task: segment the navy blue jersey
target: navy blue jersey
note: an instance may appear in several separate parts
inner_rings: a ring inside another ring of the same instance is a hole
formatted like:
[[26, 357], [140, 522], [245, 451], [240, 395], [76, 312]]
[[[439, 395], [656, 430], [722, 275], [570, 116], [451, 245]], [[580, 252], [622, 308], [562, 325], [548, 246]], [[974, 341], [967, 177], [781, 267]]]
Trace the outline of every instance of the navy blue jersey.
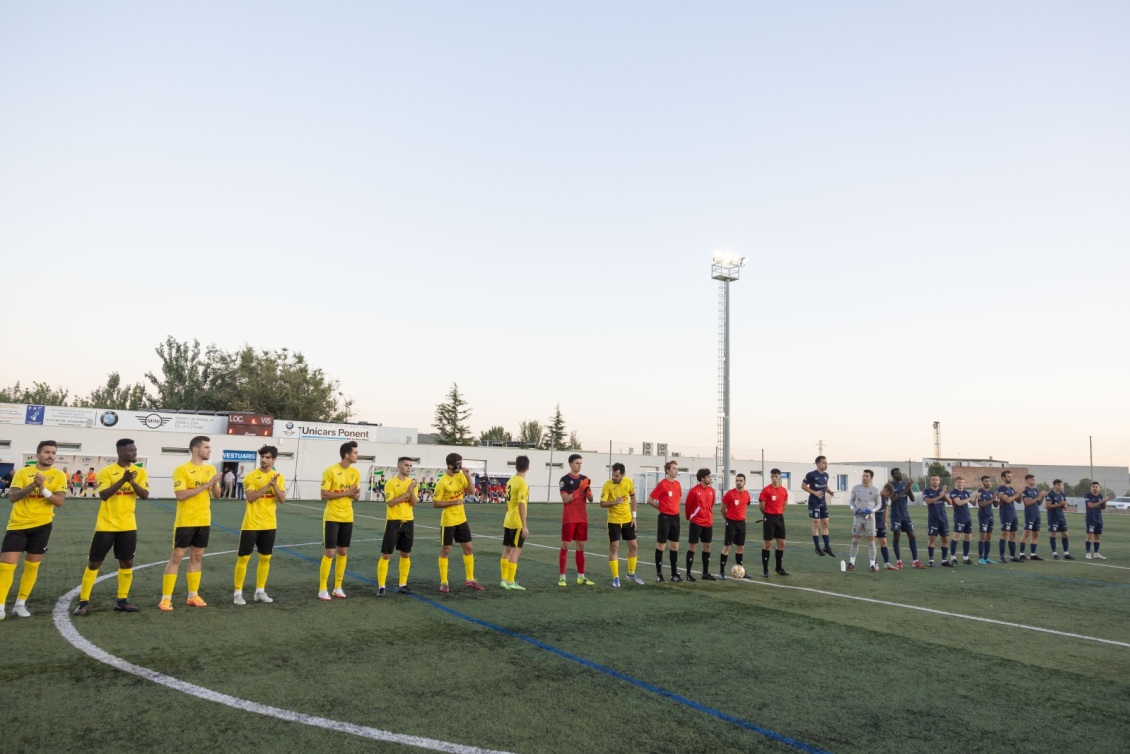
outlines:
[[1002, 523], [1006, 521], [1012, 521], [1016, 519], [1015, 502], [1006, 503], [1003, 498], [1005, 496], [1011, 497], [1015, 495], [1015, 490], [1010, 486], [1002, 485], [997, 488], [998, 497], [1001, 497], [999, 505]]
[[951, 500], [965, 500], [967, 504], [954, 506], [954, 520], [955, 524], [961, 522], [970, 523], [972, 519], [970, 509], [968, 502], [973, 493], [969, 490], [955, 490], [950, 493]]
[[[827, 491], [829, 475], [825, 472], [814, 470], [807, 473], [803, 481], [812, 491]], [[826, 501], [814, 494], [810, 494], [808, 501], [809, 506], [818, 505]]]
[[[1040, 507], [1036, 504], [1025, 504], [1024, 511], [1026, 521], [1038, 520], [1040, 516]], [[1034, 487], [1025, 487], [1022, 493], [1022, 499], [1026, 501], [1035, 500], [1039, 495], [1039, 490]]]
[[943, 491], [939, 487], [938, 489], [926, 488], [923, 492], [923, 499], [928, 508], [928, 519], [944, 519], [946, 515], [945, 507], [946, 503]]
[[897, 483], [893, 482], [894, 492], [891, 499], [891, 514], [892, 520], [904, 520], [909, 518], [908, 503], [911, 486], [909, 482], [905, 480]]
[[1058, 505], [1058, 504], [1066, 501], [1066, 495], [1062, 493], [1058, 493], [1051, 491], [1046, 495], [1045, 500], [1046, 504], [1051, 505]]
[[979, 505], [978, 510], [978, 516], [979, 520], [993, 520], [993, 508], [991, 504], [981, 507], [979, 503], [984, 503], [992, 501], [996, 494], [991, 490], [987, 490], [983, 488], [978, 491], [977, 501]]
[[[1103, 521], [1102, 513], [1102, 509], [1097, 507], [1093, 508], [1086, 508], [1085, 520], [1087, 525], [1101, 525]], [[1084, 497], [1086, 503], [1100, 503], [1104, 498], [1102, 493], [1095, 495], [1087, 493]]]

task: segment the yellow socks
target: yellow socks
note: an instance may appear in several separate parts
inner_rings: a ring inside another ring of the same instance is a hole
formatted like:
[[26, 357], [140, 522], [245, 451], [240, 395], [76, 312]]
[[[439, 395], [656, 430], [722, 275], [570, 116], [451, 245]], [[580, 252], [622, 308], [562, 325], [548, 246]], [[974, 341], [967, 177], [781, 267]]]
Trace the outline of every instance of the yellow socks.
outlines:
[[502, 557], [500, 561], [501, 580], [505, 582], [505, 581], [509, 581], [508, 575], [509, 573], [509, 561], [506, 557]]
[[404, 586], [407, 584], [411, 563], [410, 558], [402, 557], [399, 560], [398, 577], [399, 575], [399, 586]]
[[628, 571], [629, 575], [635, 574], [638, 558], [634, 557], [627, 558]]
[[463, 561], [465, 569], [465, 577], [467, 581], [475, 581], [474, 572], [474, 557], [472, 553], [471, 555], [463, 555]]
[[258, 557], [256, 575], [256, 591], [264, 591], [270, 569], [271, 555], [264, 555], [260, 554]]
[[513, 562], [507, 561], [507, 576], [506, 580], [511, 583], [515, 582], [517, 568], [518, 564]]
[[613, 560], [609, 562], [612, 578], [619, 578], [619, 564], [618, 560]]
[[127, 599], [132, 585], [133, 575], [133, 569], [118, 568], [118, 584], [117, 599]]
[[347, 563], [347, 555], [337, 555], [335, 558], [335, 589], [341, 589], [345, 574]]
[[167, 599], [171, 598], [174, 591], [177, 578], [177, 574], [164, 574], [162, 581], [162, 598]]
[[89, 601], [93, 587], [98, 575], [98, 571], [87, 568], [84, 572], [82, 579], [80, 593], [80, 601]]
[[438, 561], [439, 574], [441, 583], [448, 583], [448, 568], [449, 562], [448, 558], [440, 557]]
[[236, 591], [242, 591], [250, 559], [250, 555], [244, 556], [237, 556], [234, 574], [234, 587]]
[[7, 598], [14, 580], [14, 573], [16, 568], [16, 564], [0, 563], [0, 604], [6, 603]]
[[199, 589], [202, 576], [202, 572], [199, 571], [195, 572], [190, 571], [186, 574], [189, 596], [191, 597], [197, 595]]
[[386, 587], [387, 576], [389, 565], [389, 560], [382, 557], [378, 559], [377, 568], [377, 578], [378, 586], [382, 588]]
[[330, 572], [333, 562], [333, 558], [329, 557], [323, 556], [320, 566], [319, 573], [319, 587], [320, 591], [327, 591], [327, 584]]
[[19, 586], [17, 597], [18, 602], [26, 601], [32, 590], [36, 581], [41, 561], [30, 562], [25, 559], [24, 567]]

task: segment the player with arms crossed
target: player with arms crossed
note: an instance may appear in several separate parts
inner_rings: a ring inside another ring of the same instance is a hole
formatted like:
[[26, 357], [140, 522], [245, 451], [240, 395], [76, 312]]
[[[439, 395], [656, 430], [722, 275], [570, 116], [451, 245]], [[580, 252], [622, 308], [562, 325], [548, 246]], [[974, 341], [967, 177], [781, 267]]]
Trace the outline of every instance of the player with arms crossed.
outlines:
[[392, 553], [399, 550], [397, 592], [401, 594], [413, 594], [413, 590], [407, 585], [411, 565], [410, 556], [414, 541], [414, 507], [419, 501], [417, 481], [410, 479], [414, 461], [410, 457], [400, 456], [397, 461], [397, 474], [385, 482], [385, 501], [387, 508], [385, 526], [382, 540], [380, 557], [377, 564], [378, 597], [385, 597], [387, 577]]
[[891, 482], [893, 489], [891, 497], [890, 518], [891, 530], [894, 535], [894, 547], [896, 562], [896, 569], [903, 569], [903, 563], [901, 556], [900, 540], [903, 533], [907, 534], [914, 568], [925, 568], [918, 557], [916, 539], [912, 522], [909, 513], [909, 501], [915, 500], [911, 482], [903, 479], [901, 471], [896, 468], [891, 471]]
[[520, 555], [525, 542], [529, 535], [527, 509], [529, 493], [525, 477], [531, 463], [527, 456], [521, 455], [515, 459], [516, 474], [509, 479], [506, 486], [506, 501], [507, 509], [504, 521], [503, 554], [501, 563], [502, 573], [501, 587], [510, 590], [524, 591], [525, 587], [520, 586], [516, 580], [516, 572]]
[[934, 567], [935, 542], [940, 535], [942, 546], [941, 565], [945, 567], [953, 567], [948, 558], [949, 530], [948, 515], [946, 509], [948, 500], [945, 487], [940, 485], [940, 476], [932, 475], [929, 482], [929, 487], [923, 491], [923, 497], [928, 510], [928, 567]]
[[277, 530], [277, 505], [286, 502], [286, 489], [284, 476], [273, 469], [279, 453], [276, 446], [264, 445], [258, 450], [259, 466], [250, 473], [242, 474], [242, 489], [246, 505], [245, 514], [241, 526], [240, 538], [234, 575], [234, 588], [233, 601], [235, 605], [245, 605], [243, 587], [252, 551], [258, 550], [254, 601], [268, 604], [274, 602], [265, 591]]
[[[816, 469], [807, 473], [801, 485], [803, 491], [809, 493], [808, 506], [809, 516], [812, 522], [812, 538], [816, 554], [820, 556], [835, 556], [830, 546], [829, 519], [826, 497], [835, 495], [828, 487], [829, 476], [827, 472], [828, 463], [825, 456], [821, 455], [815, 459]], [[821, 549], [820, 542], [821, 536], [823, 540], [823, 549]]]
[[680, 508], [682, 501], [681, 483], [677, 480], [678, 462], [670, 459], [664, 466], [665, 476], [650, 493], [646, 502], [658, 510], [657, 540], [655, 556], [656, 574], [656, 581], [661, 583], [665, 580], [662, 572], [664, 551], [669, 549], [669, 557], [673, 583], [682, 581], [678, 571], [678, 553], [681, 521]]
[[624, 464], [617, 462], [612, 465], [612, 478], [603, 484], [600, 506], [607, 510], [607, 525], [609, 541], [609, 562], [613, 587], [620, 587], [618, 552], [621, 538], [627, 543], [628, 580], [642, 586], [644, 581], [636, 574], [638, 548], [636, 527], [637, 515], [637, 503], [633, 480], [625, 476], [626, 470]]
[[994, 515], [993, 510], [998, 504], [996, 495], [991, 486], [991, 476], [981, 476], [981, 487], [977, 492], [978, 520], [979, 538], [978, 563], [982, 565], [991, 565], [996, 563], [991, 557], [991, 543], [994, 524]]
[[[353, 502], [360, 498], [360, 471], [354, 467], [358, 457], [358, 442], [348, 440], [339, 447], [340, 462], [329, 467], [323, 472], [320, 493], [321, 499], [326, 502], [323, 518], [323, 543], [324, 551], [319, 570], [319, 586], [318, 599], [329, 602], [333, 598], [345, 599], [347, 596], [343, 590], [343, 583], [346, 570], [354, 520]], [[335, 585], [332, 595], [328, 590], [328, 581], [332, 566], [335, 574]]]
[[888, 527], [888, 512], [890, 505], [890, 501], [894, 493], [894, 486], [888, 482], [880, 491], [880, 498], [881, 504], [879, 510], [875, 512], [876, 541], [879, 546], [883, 560], [883, 568], [889, 570], [896, 570], [895, 566], [890, 562], [890, 554], [887, 537]]
[[[1041, 526], [1041, 505], [1046, 497], [1048, 491], [1040, 491], [1036, 486], [1035, 476], [1029, 473], [1025, 478], [1025, 486], [1021, 493], [1024, 510], [1025, 527], [1019, 547], [1021, 560], [1029, 559], [1035, 561], [1043, 560], [1036, 552], [1038, 541], [1038, 536]], [[1025, 555], [1025, 543], [1030, 543], [1030, 558]]]
[[866, 468], [862, 474], [862, 484], [854, 486], [850, 494], [849, 503], [854, 517], [849, 561], [846, 567], [846, 571], [854, 571], [861, 537], [866, 536], [868, 540], [870, 572], [875, 573], [879, 571], [876, 558], [876, 537], [875, 514], [882, 506], [880, 491], [872, 484], [873, 472]]
[[712, 476], [709, 469], [702, 468], [695, 474], [699, 483], [688, 491], [686, 502], [686, 517], [690, 523], [689, 530], [689, 544], [686, 560], [687, 580], [692, 582], [696, 580], [693, 575], [693, 567], [695, 551], [700, 540], [703, 544], [702, 580], [717, 580], [709, 571], [709, 559], [712, 536], [713, 515], [712, 510], [715, 500], [715, 491], [712, 485]]
[[720, 559], [720, 578], [724, 580], [726, 576], [726, 568], [729, 552], [732, 545], [736, 547], [735, 564], [744, 568], [743, 558], [746, 535], [747, 510], [751, 502], [750, 493], [745, 489], [746, 479], [744, 474], [738, 473], [735, 478], [735, 487], [723, 494], [722, 505], [725, 525], [723, 550]]
[[465, 587], [481, 592], [484, 588], [475, 578], [472, 536], [464, 506], [466, 491], [474, 489], [468, 469], [462, 466], [462, 456], [452, 452], [445, 459], [447, 470], [437, 483], [432, 506], [441, 509], [441, 547], [438, 561], [440, 580], [440, 591], [446, 593], [450, 591], [448, 580], [448, 559], [453, 543], [458, 542], [461, 546], [465, 571]]
[[1053, 489], [1047, 493], [1045, 499], [1049, 536], [1049, 542], [1054, 560], [1060, 559], [1056, 544], [1056, 535], [1059, 534], [1063, 550], [1063, 560], [1075, 560], [1069, 552], [1068, 526], [1065, 513], [1066, 503], [1066, 496], [1063, 490], [1063, 481], [1057, 478], [1053, 483]]
[[[1015, 536], [1018, 526], [1018, 521], [1015, 508], [1015, 502], [1022, 496], [1011, 486], [1012, 472], [1007, 469], [1001, 472], [1001, 483], [997, 489], [997, 495], [999, 507], [1001, 527], [1001, 536], [999, 542], [999, 555], [1002, 563], [1013, 562], [1023, 562], [1017, 557]], [[1006, 558], [1006, 542], [1010, 555]]]
[[763, 547], [761, 555], [763, 570], [763, 577], [769, 578], [769, 560], [771, 543], [775, 544], [776, 575], [783, 576], [789, 575], [783, 568], [783, 554], [786, 538], [784, 511], [788, 501], [788, 490], [781, 486], [781, 473], [779, 469], [771, 469], [771, 483], [762, 490], [759, 496], [759, 509], [763, 516]]
[[972, 565], [969, 555], [973, 525], [970, 504], [970, 499], [973, 493], [965, 488], [964, 477], [955, 477], [955, 489], [951, 491], [947, 497], [954, 509], [954, 533], [951, 542], [951, 549], [950, 562], [956, 566], [957, 560], [957, 542], [961, 540], [963, 551], [963, 564]]
[[34, 586], [50, 537], [55, 510], [66, 502], [67, 476], [54, 467], [58, 446], [54, 441], [46, 440], [37, 444], [36, 463], [22, 467], [13, 476], [8, 494], [12, 507], [7, 528], [0, 550], [0, 620], [4, 620], [6, 599], [13, 583], [15, 571], [21, 553], [26, 553], [14, 611], [18, 617], [31, 617], [25, 603]]
[[128, 602], [128, 598], [133, 576], [133, 561], [137, 544], [136, 499], [149, 499], [147, 471], [136, 464], [137, 448], [132, 440], [124, 438], [116, 442], [117, 462], [101, 469], [97, 475], [101, 503], [89, 554], [88, 566], [83, 575], [78, 606], [74, 611], [75, 616], [88, 615], [90, 596], [101, 565], [112, 547], [119, 565], [117, 599], [114, 611], [131, 613], [140, 612], [137, 607]]
[[592, 502], [593, 496], [589, 478], [581, 474], [583, 459], [581, 455], [573, 453], [568, 457], [570, 472], [559, 479], [559, 491], [563, 505], [561, 535], [561, 546], [559, 552], [559, 574], [558, 587], [567, 586], [566, 575], [567, 554], [570, 544], [574, 546], [577, 575], [576, 584], [581, 585], [596, 585], [585, 574], [585, 559], [584, 546], [588, 539], [587, 503]]
[[214, 466], [207, 464], [211, 454], [210, 437], [196, 436], [190, 442], [190, 461], [176, 468], [172, 476], [174, 493], [177, 503], [172, 552], [164, 570], [162, 582], [162, 596], [158, 606], [161, 611], [174, 610], [171, 600], [182, 559], [188, 551], [190, 558], [186, 574], [188, 589], [187, 605], [195, 607], [208, 606], [198, 593], [202, 575], [202, 560], [210, 538], [210, 500], [222, 496], [220, 478]]
[[1103, 517], [1102, 512], [1112, 497], [1103, 495], [1101, 485], [1097, 482], [1092, 482], [1089, 493], [1084, 496], [1086, 508], [1085, 520], [1087, 536], [1086, 547], [1086, 559], [1104, 560], [1108, 559], [1099, 552], [1103, 530]]

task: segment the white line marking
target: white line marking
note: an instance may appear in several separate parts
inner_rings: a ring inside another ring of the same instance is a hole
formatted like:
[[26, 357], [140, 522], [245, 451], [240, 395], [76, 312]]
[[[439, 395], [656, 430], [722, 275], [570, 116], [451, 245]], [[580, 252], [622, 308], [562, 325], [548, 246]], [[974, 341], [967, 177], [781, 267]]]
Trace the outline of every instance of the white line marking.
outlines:
[[1050, 634], [1102, 643], [1126, 648], [1130, 648], [1130, 643], [1062, 631], [1000, 620], [939, 610], [925, 607], [846, 594], [812, 588], [770, 583], [762, 581], [753, 581], [741, 580], [743, 584], [794, 590], [887, 606], [907, 609], [939, 615], [958, 618]]
[[[497, 751], [421, 737], [394, 733], [379, 729], [300, 713], [250, 701], [204, 688], [128, 662], [105, 651], [82, 636], [71, 620], [69, 607], [71, 602], [80, 592], [81, 584], [60, 597], [53, 611], [54, 624], [65, 639], [72, 645], [90, 657], [114, 668], [195, 697], [244, 711], [373, 740], [385, 741], [453, 754], [506, 754]], [[324, 544], [319, 541], [292, 545], [276, 545], [276, 549], [281, 549]], [[164, 564], [166, 560], [133, 567], [134, 571]], [[97, 578], [96, 583], [116, 577], [115, 571]], [[210, 552], [204, 556], [232, 554], [237, 550]]]

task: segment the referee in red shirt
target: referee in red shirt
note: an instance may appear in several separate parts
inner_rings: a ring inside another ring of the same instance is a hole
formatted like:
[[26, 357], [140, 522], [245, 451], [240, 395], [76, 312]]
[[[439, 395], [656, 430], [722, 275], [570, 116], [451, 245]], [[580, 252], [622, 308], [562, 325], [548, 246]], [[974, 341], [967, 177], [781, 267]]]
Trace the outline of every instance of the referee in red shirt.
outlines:
[[771, 471], [771, 483], [762, 490], [759, 496], [759, 508], [763, 516], [763, 544], [762, 555], [763, 577], [768, 578], [769, 570], [770, 544], [774, 541], [776, 545], [775, 556], [776, 566], [775, 573], [780, 576], [790, 575], [783, 569], [782, 562], [786, 536], [784, 517], [784, 511], [788, 501], [788, 490], [780, 485], [782, 472], [774, 467]]
[[713, 515], [712, 509], [715, 503], [715, 491], [712, 485], [712, 473], [708, 468], [697, 470], [696, 477], [699, 483], [688, 492], [686, 502], [686, 516], [690, 523], [689, 530], [689, 545], [686, 559], [687, 581], [692, 582], [696, 580], [692, 574], [695, 550], [699, 541], [703, 543], [702, 563], [703, 567], [701, 579], [706, 580], [718, 580], [709, 571], [709, 560], [712, 537]]
[[682, 581], [677, 568], [680, 533], [680, 506], [682, 502], [682, 494], [681, 485], [677, 478], [678, 470], [678, 461], [670, 460], [664, 466], [665, 476], [649, 494], [647, 503], [658, 510], [658, 525], [656, 550], [655, 554], [656, 582], [665, 582], [662, 572], [663, 551], [668, 550], [673, 583]]
[[749, 491], [745, 490], [746, 478], [744, 474], [739, 473], [735, 478], [735, 487], [724, 494], [722, 500], [722, 506], [725, 527], [723, 548], [720, 560], [720, 578], [724, 580], [726, 576], [726, 566], [731, 545], [736, 546], [736, 564], [744, 567], [743, 559], [746, 536], [746, 525], [747, 509], [751, 502], [751, 497]]

